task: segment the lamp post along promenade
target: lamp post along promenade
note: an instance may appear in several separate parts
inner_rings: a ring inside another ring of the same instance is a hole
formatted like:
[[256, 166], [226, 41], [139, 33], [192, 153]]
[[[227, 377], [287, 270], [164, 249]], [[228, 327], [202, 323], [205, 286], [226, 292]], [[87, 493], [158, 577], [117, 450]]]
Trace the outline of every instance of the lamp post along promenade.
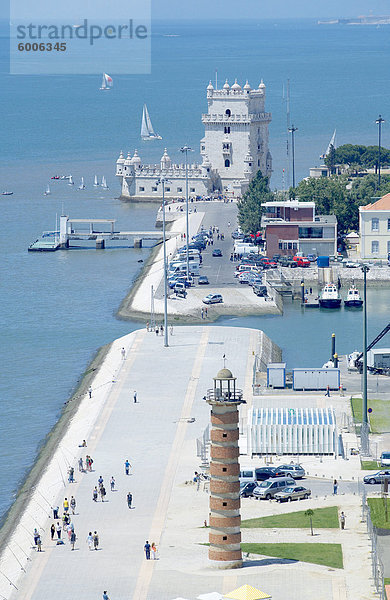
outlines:
[[187, 279], [189, 280], [190, 273], [189, 266], [189, 247], [188, 249], [189, 241], [189, 204], [188, 181], [188, 153], [193, 151], [190, 147], [184, 146], [179, 150], [183, 153], [185, 153], [185, 178], [186, 200], [186, 271]]
[[214, 379], [214, 388], [207, 391], [207, 402], [211, 407], [210, 496], [210, 506], [209, 559], [217, 562], [217, 567], [223, 569], [238, 568], [242, 566], [240, 501], [239, 464], [239, 417], [238, 406], [243, 403], [242, 390], [236, 389], [236, 379], [228, 368], [222, 368]]

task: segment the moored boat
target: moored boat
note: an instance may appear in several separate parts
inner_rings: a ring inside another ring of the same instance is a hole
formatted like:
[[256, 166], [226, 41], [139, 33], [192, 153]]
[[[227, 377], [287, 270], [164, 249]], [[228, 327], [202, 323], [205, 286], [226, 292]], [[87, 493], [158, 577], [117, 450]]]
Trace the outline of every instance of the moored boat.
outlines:
[[320, 307], [327, 308], [339, 308], [341, 304], [341, 299], [338, 292], [336, 285], [329, 283], [331, 284], [326, 284], [322, 291], [320, 295], [319, 301]]
[[11, 191], [4, 191], [3, 190], [2, 195], [6, 196], [11, 195], [13, 195], [13, 192]]
[[359, 290], [353, 285], [348, 289], [347, 297], [344, 300], [344, 306], [349, 307], [361, 307], [363, 304], [363, 299], [361, 298]]

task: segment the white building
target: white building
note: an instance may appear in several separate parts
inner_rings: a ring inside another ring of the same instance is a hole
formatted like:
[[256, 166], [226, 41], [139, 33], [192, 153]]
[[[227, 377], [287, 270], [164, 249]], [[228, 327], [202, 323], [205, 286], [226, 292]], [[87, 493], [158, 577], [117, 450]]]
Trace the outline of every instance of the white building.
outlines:
[[374, 258], [383, 259], [387, 259], [390, 249], [390, 194], [385, 195], [374, 203], [359, 207], [360, 254], [362, 259], [370, 259]]
[[[243, 88], [236, 81], [231, 87], [226, 80], [222, 89], [215, 89], [211, 82], [207, 88], [208, 113], [202, 115], [202, 121], [205, 127], [205, 135], [200, 144], [202, 164], [188, 164], [188, 188], [190, 197], [207, 196], [217, 191], [231, 197], [240, 198], [259, 169], [270, 178], [272, 171], [272, 160], [268, 145], [268, 127], [271, 120], [271, 114], [265, 112], [265, 86], [262, 80], [258, 88], [252, 89], [247, 81]], [[167, 198], [184, 198], [186, 193], [185, 164], [173, 164], [165, 149], [159, 165], [143, 164], [137, 150], [125, 159], [122, 151], [117, 161], [116, 175], [121, 179], [121, 197], [137, 200], [160, 200], [162, 194], [161, 185], [156, 184], [161, 175], [168, 179], [165, 190]]]

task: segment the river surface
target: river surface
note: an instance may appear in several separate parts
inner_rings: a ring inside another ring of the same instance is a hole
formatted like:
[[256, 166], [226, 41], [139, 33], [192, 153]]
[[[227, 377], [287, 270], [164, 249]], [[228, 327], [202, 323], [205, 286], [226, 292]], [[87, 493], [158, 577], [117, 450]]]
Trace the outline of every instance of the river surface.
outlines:
[[[1, 196], [1, 260], [0, 363], [2, 367], [0, 383], [0, 516], [7, 510], [23, 477], [34, 462], [39, 446], [60, 415], [62, 407], [98, 348], [138, 327], [138, 323], [118, 321], [114, 314], [139, 272], [149, 250], [109, 249], [97, 252], [94, 248], [49, 254], [27, 254], [27, 248], [43, 230], [54, 229], [57, 216], [63, 213], [80, 218], [116, 218], [119, 229], [153, 229], [157, 206], [123, 204], [118, 200], [119, 186], [114, 176], [115, 161], [121, 149], [133, 151], [136, 146], [145, 162], [158, 162], [166, 145], [172, 158], [181, 161], [179, 149], [185, 142], [194, 148], [194, 161], [199, 159], [198, 148], [203, 132], [200, 115], [207, 110], [205, 88], [217, 69], [219, 81], [249, 80], [254, 88], [263, 77], [268, 89], [266, 109], [274, 114], [269, 137], [274, 161], [273, 186], [281, 186], [286, 165], [286, 105], [283, 101], [283, 86], [291, 79], [291, 119], [299, 129], [296, 135], [296, 180], [306, 175], [327, 145], [335, 127], [338, 131], [338, 143], [353, 142], [376, 144], [375, 118], [389, 108], [389, 43], [388, 28], [319, 27], [311, 21], [223, 22], [154, 24], [151, 76], [114, 76], [114, 88], [108, 93], [99, 93], [101, 76], [9, 76], [2, 69], [2, 108], [0, 158], [0, 190], [12, 190], [14, 196]], [[299, 304], [287, 301], [283, 317], [222, 318], [217, 324], [261, 328], [281, 347], [289, 368], [293, 366], [320, 366], [328, 359], [331, 333], [335, 331], [340, 354], [361, 347], [361, 313], [302, 311]], [[370, 338], [377, 334], [389, 320], [387, 288], [369, 290]], [[147, 102], [155, 128], [163, 137], [163, 141], [142, 145], [139, 138], [142, 105]], [[110, 190], [106, 192], [92, 187], [93, 175], [106, 176]], [[76, 185], [72, 189], [64, 182], [53, 182], [51, 175], [72, 174]], [[389, 146], [389, 128], [383, 127], [383, 145]], [[76, 190], [83, 175], [88, 189]], [[0, 35], [0, 50], [9, 42]], [[50, 182], [51, 196], [42, 195]]]

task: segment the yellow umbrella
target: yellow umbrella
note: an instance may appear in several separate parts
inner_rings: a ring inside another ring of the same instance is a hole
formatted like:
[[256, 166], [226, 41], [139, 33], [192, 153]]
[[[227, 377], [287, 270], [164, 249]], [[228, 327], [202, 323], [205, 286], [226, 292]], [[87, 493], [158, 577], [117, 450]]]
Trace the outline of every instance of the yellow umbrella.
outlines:
[[255, 588], [249, 585], [245, 584], [239, 588], [225, 595], [224, 598], [227, 598], [235, 600], [260, 600], [271, 599], [270, 595]]

